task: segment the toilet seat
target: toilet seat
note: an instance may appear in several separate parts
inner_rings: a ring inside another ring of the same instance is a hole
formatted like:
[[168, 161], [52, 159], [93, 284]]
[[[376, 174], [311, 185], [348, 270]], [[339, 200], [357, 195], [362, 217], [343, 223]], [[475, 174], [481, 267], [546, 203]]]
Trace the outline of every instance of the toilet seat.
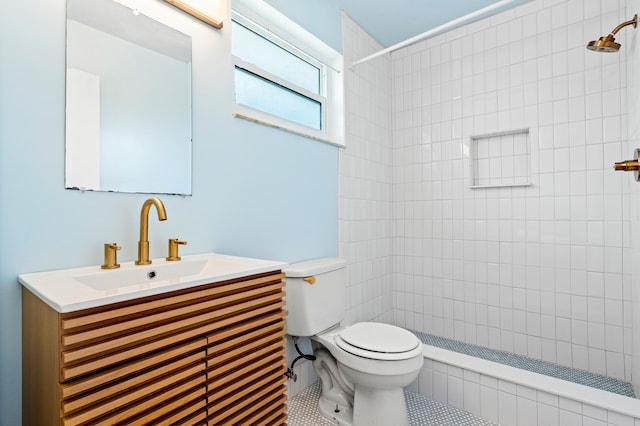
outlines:
[[412, 358], [417, 355], [422, 353], [422, 344], [418, 338], [412, 333], [404, 329], [387, 324], [367, 322], [361, 322], [353, 325], [344, 329], [335, 337], [335, 341], [338, 347], [345, 351], [357, 356], [378, 360], [403, 360]]

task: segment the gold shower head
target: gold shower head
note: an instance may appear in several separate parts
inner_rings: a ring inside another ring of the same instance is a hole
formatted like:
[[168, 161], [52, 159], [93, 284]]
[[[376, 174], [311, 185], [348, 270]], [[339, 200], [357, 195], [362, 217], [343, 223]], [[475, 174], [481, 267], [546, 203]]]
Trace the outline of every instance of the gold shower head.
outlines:
[[637, 27], [637, 14], [630, 20], [622, 23], [615, 28], [609, 35], [601, 37], [596, 41], [591, 41], [587, 44], [586, 48], [593, 51], [600, 52], [616, 52], [620, 50], [621, 44], [615, 42], [615, 38], [614, 35], [621, 29], [626, 26], [631, 25], [635, 28]]
[[601, 37], [596, 41], [592, 41], [587, 44], [587, 49], [598, 52], [616, 52], [621, 48], [621, 44], [615, 42], [615, 38], [611, 35]]

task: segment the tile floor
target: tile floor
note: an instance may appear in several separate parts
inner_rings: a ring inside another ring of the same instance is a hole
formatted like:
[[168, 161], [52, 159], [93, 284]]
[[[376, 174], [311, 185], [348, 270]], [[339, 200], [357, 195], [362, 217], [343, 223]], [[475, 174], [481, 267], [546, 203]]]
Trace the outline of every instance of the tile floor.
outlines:
[[[454, 408], [409, 391], [405, 391], [409, 414], [410, 425], [415, 426], [488, 426], [495, 425], [495, 423], [479, 418], [468, 413]], [[320, 382], [317, 382], [290, 399], [288, 404], [289, 410], [288, 426], [330, 426], [334, 424], [325, 419], [318, 413], [317, 406], [320, 395]]]
[[417, 331], [412, 331], [426, 344], [496, 362], [518, 368], [549, 376], [630, 397], [635, 398], [635, 393], [632, 385], [628, 382], [582, 370], [567, 367], [536, 359], [458, 341]]

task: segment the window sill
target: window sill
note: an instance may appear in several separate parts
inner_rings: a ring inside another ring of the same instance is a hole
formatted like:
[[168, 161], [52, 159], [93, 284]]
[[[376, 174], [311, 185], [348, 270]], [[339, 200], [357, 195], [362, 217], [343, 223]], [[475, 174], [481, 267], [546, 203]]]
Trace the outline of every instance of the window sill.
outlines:
[[232, 114], [233, 117], [245, 120], [261, 125], [281, 130], [293, 134], [317, 141], [325, 143], [345, 149], [345, 144], [329, 137], [322, 132], [311, 129], [265, 113], [246, 107], [240, 105], [236, 105], [235, 110]]

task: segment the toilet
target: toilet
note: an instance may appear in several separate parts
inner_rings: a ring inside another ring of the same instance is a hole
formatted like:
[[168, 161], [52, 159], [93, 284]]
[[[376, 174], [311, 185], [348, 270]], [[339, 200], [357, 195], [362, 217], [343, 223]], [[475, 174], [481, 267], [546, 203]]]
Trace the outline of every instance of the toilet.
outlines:
[[422, 343], [415, 335], [404, 329], [384, 323], [362, 322], [347, 326], [340, 325], [345, 315], [346, 272], [344, 259], [322, 258], [291, 264], [285, 269], [286, 287], [287, 333], [292, 336], [310, 337], [315, 358], [313, 367], [322, 383], [319, 411], [326, 418], [339, 425], [356, 426], [400, 426], [409, 424], [403, 388], [415, 380], [423, 363]]

